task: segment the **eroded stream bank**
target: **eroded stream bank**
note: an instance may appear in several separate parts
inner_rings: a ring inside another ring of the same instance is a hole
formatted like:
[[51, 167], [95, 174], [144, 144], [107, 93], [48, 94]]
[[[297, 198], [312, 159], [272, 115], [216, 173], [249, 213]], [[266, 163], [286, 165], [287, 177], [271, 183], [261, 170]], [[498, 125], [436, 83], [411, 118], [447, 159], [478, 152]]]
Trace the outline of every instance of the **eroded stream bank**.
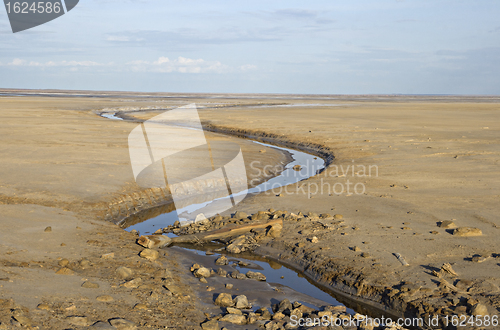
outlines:
[[[317, 303], [316, 308], [326, 305], [340, 305], [336, 297], [340, 292], [335, 292], [324, 285], [320, 289], [318, 284], [309, 276], [305, 279], [303, 271], [292, 265], [285, 266], [278, 259], [271, 256], [263, 256], [256, 253], [247, 253], [247, 258], [259, 259], [260, 267], [266, 277], [275, 275], [272, 264], [281, 266], [287, 276], [281, 275], [277, 283], [280, 286], [288, 287], [290, 291], [302, 294], [302, 301], [306, 300], [304, 294]], [[326, 161], [316, 155], [312, 155], [304, 152], [255, 141], [254, 142], [267, 147], [278, 149], [290, 155], [293, 159], [278, 176], [272, 178], [249, 190], [250, 195], [267, 191], [304, 180], [321, 172], [333, 157], [329, 154]], [[121, 227], [127, 227], [127, 231], [135, 231], [145, 234], [150, 234], [163, 228], [172, 227], [178, 218], [177, 211], [164, 206], [166, 212], [148, 219], [140, 214], [127, 219], [121, 223]], [[380, 306], [375, 306], [368, 304], [364, 304], [361, 300], [351, 299], [346, 295], [340, 298], [348, 308], [347, 312], [352, 314], [356, 311], [374, 317], [391, 315], [391, 313]], [[191, 244], [189, 251], [183, 251], [187, 258], [193, 260], [202, 258], [213, 261], [213, 257], [200, 256], [200, 252], [207, 248]], [[248, 259], [236, 256], [242, 264], [251, 263]], [[277, 142], [271, 137], [259, 139], [268, 142]], [[240, 132], [230, 132], [239, 137], [246, 137]], [[326, 157], [324, 151], [317, 150], [316, 154]], [[303, 146], [299, 149], [311, 150], [310, 146]], [[219, 129], [211, 127], [212, 131], [221, 133]], [[276, 289], [269, 286], [269, 290]], [[116, 116], [105, 116], [111, 118]], [[291, 272], [295, 276], [290, 276]]]

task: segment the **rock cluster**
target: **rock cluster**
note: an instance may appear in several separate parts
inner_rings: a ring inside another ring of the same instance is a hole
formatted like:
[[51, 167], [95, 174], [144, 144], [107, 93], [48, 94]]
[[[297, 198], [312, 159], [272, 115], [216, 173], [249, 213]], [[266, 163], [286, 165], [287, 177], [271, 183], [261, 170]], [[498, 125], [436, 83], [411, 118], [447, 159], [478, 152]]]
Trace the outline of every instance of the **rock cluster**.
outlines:
[[349, 324], [348, 321], [352, 320], [348, 328], [350, 330], [372, 330], [376, 328], [381, 330], [385, 329], [390, 330], [404, 330], [403, 327], [395, 326], [387, 327], [377, 326], [376, 321], [368, 319], [364, 316], [359, 314], [351, 315], [346, 312], [346, 307], [341, 305], [337, 306], [325, 306], [319, 309], [309, 307], [297, 301], [292, 303], [287, 298], [272, 306], [271, 311], [267, 307], [262, 307], [254, 311], [250, 309], [251, 307], [246, 296], [240, 295], [233, 298], [229, 293], [220, 293], [215, 300], [214, 304], [225, 308], [225, 312], [221, 314], [208, 317], [206, 321], [200, 325], [205, 330], [220, 329], [220, 323], [229, 323], [237, 325], [253, 325], [262, 329], [270, 330], [293, 329], [309, 329], [325, 325], [325, 322], [329, 322], [330, 326], [323, 329], [348, 329], [341, 326], [336, 327], [336, 324]]

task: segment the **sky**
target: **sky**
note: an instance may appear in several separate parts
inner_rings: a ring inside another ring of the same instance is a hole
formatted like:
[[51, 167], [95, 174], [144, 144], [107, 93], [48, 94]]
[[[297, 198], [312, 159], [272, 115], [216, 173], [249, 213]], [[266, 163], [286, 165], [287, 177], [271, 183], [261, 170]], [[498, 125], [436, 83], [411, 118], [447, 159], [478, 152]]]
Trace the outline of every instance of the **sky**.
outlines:
[[441, 94], [500, 95], [500, 1], [496, 0], [319, 0], [315, 1], [275, 0], [230, 1], [226, 0], [82, 0], [71, 12], [41, 26], [13, 34], [4, 7], [0, 7], [0, 88], [66, 89], [171, 92], [342, 94]]

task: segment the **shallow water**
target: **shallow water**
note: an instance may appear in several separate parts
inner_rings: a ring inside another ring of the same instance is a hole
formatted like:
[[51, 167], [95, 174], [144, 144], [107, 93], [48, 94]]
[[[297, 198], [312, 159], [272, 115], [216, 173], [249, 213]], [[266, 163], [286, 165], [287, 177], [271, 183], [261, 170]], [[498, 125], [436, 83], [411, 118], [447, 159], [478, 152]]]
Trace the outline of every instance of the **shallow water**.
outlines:
[[[324, 168], [325, 162], [323, 159], [307, 153], [291, 149], [271, 145], [255, 141], [252, 141], [260, 145], [288, 152], [291, 156], [293, 160], [287, 164], [281, 174], [266, 181], [253, 188], [248, 189], [248, 195], [263, 193], [268, 193], [273, 196], [279, 193], [286, 193], [282, 187], [299, 182], [315, 175]], [[138, 231], [142, 234], [152, 233], [158, 229], [172, 225], [175, 221], [179, 220], [179, 214], [185, 212], [192, 213], [205, 207], [212, 202], [203, 202], [205, 203], [193, 204], [171, 212], [163, 214], [153, 218], [126, 228], [129, 232], [134, 229]], [[297, 165], [301, 166], [300, 170], [293, 169]], [[232, 196], [240, 195], [236, 194]]]

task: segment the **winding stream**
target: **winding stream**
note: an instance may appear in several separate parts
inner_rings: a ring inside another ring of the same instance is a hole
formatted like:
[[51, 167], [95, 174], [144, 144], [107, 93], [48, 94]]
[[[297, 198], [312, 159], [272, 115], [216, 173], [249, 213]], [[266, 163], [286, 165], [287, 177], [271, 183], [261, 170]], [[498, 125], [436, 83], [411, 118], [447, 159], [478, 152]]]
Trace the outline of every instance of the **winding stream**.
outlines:
[[[269, 282], [275, 283], [291, 288], [296, 291], [320, 300], [332, 305], [342, 305], [334, 296], [334, 292], [327, 292], [321, 289], [298, 272], [285, 266], [256, 255], [249, 256], [245, 255], [232, 257], [255, 267], [267, 277]], [[271, 193], [280, 188], [306, 179], [315, 175], [323, 169], [325, 165], [325, 161], [318, 157], [304, 152], [263, 143], [256, 141], [251, 141], [266, 147], [273, 148], [289, 153], [293, 160], [287, 164], [282, 172], [278, 175], [252, 188], [248, 189], [248, 195], [255, 194], [264, 192]], [[178, 214], [182, 214], [185, 211], [194, 212], [198, 209], [202, 208], [212, 202], [204, 202], [206, 203], [193, 204], [180, 209], [158, 215], [143, 222], [131, 225], [126, 228], [127, 231], [136, 230], [143, 234], [149, 234], [154, 232], [158, 229], [172, 224], [179, 219]], [[183, 249], [204, 258], [209, 258], [202, 249], [210, 249], [210, 247], [184, 246]], [[100, 114], [107, 119], [124, 120], [113, 113]], [[348, 308], [346, 312], [354, 314], [355, 310]], [[210, 258], [214, 258], [211, 251]], [[215, 250], [217, 246], [211, 248]]]

